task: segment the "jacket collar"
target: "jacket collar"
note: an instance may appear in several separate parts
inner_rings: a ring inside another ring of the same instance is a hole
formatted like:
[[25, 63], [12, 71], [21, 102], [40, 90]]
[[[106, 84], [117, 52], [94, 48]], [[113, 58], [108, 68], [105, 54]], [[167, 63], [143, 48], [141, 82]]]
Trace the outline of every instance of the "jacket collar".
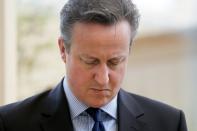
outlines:
[[[64, 130], [71, 131], [73, 130], [73, 126], [72, 123], [69, 109], [67, 100], [65, 94], [63, 90], [63, 82], [60, 82], [49, 94], [45, 100], [43, 104], [44, 105], [43, 110], [41, 114], [43, 118], [41, 121], [41, 126], [44, 131], [51, 131]], [[62, 124], [63, 123], [65, 124]]]
[[144, 119], [144, 112], [142, 108], [131, 94], [128, 93], [121, 89], [118, 95], [118, 130], [121, 131], [149, 131], [149, 130], [146, 124], [143, 119]]

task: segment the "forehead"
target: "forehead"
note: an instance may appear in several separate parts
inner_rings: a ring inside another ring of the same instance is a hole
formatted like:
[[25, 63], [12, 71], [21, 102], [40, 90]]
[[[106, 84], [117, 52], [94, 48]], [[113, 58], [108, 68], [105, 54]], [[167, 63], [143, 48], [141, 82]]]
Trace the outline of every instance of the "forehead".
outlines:
[[106, 25], [95, 23], [76, 23], [73, 28], [72, 35], [71, 43], [72, 43], [71, 49], [71, 53], [73, 51], [78, 54], [82, 54], [84, 53], [92, 55], [90, 56], [103, 57], [109, 57], [113, 55], [116, 55], [125, 53], [127, 54], [129, 50], [129, 47], [131, 39], [131, 29], [129, 23], [126, 21], [121, 21], [121, 22], [111, 25]]
[[[89, 38], [103, 38], [102, 40], [110, 40], [112, 38], [119, 40], [124, 37], [121, 36], [129, 36], [130, 39], [132, 33], [131, 30], [130, 25], [125, 19], [114, 24], [109, 25], [97, 23], [83, 22], [78, 22], [74, 24], [72, 32], [72, 39], [85, 40], [89, 40]], [[105, 38], [109, 38], [107, 39], [103, 39]]]

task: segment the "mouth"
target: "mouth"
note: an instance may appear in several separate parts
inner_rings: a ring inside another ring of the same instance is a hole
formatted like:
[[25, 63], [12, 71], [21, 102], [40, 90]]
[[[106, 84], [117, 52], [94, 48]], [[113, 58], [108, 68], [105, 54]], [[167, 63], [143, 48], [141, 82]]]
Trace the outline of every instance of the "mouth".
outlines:
[[102, 89], [98, 88], [91, 88], [91, 90], [100, 91], [109, 91], [109, 89], [105, 88], [100, 88]]
[[91, 92], [92, 91], [97, 94], [102, 93], [106, 93], [110, 91], [109, 89], [103, 89], [91, 88]]

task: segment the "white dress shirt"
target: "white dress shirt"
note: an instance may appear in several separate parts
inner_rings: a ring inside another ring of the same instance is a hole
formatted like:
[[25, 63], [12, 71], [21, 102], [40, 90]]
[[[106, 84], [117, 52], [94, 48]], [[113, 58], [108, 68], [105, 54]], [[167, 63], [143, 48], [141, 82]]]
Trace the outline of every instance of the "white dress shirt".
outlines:
[[[88, 108], [90, 108], [89, 107], [76, 98], [70, 89], [68, 85], [66, 77], [65, 76], [63, 83], [64, 90], [67, 98], [71, 115], [74, 131], [92, 131], [92, 128], [94, 124], [94, 121], [89, 114], [84, 111]], [[108, 104], [100, 108], [100, 109], [104, 111], [101, 115], [102, 119], [103, 117], [103, 122], [105, 129], [105, 131], [117, 131], [118, 127], [117, 126], [117, 94]]]

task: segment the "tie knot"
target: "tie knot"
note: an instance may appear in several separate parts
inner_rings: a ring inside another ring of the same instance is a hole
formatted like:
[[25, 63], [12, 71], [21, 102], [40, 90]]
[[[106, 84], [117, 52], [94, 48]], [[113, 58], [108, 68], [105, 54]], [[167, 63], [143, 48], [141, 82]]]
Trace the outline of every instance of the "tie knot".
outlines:
[[102, 110], [98, 108], [88, 108], [86, 111], [93, 119], [95, 122], [102, 122], [101, 115]]

